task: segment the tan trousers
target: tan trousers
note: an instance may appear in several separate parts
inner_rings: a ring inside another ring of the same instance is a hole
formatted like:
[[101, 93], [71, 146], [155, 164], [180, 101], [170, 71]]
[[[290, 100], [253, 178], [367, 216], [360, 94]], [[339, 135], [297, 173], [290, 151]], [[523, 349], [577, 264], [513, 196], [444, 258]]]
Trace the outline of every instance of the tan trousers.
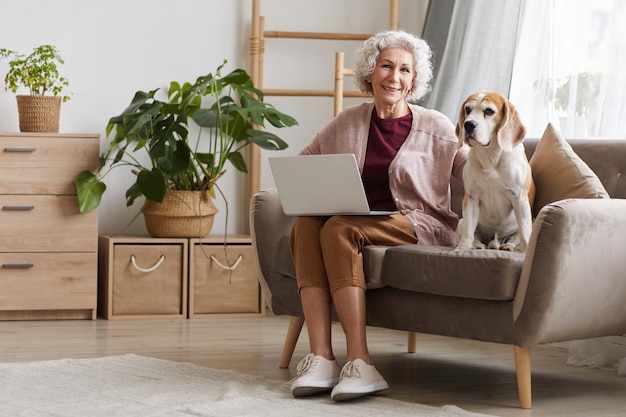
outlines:
[[403, 214], [395, 214], [390, 216], [343, 216], [321, 217], [300, 217], [293, 228], [290, 237], [290, 244], [295, 265], [299, 291], [302, 287], [311, 286], [325, 289], [332, 294], [338, 289], [349, 286], [356, 286], [366, 289], [361, 248], [367, 245], [385, 245], [392, 246], [417, 242], [414, 229], [410, 221]]

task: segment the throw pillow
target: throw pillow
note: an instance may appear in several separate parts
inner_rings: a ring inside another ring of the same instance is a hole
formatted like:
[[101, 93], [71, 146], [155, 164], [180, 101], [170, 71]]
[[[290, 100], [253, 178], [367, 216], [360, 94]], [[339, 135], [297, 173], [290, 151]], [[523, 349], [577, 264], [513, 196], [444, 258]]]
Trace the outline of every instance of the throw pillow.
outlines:
[[597, 176], [581, 158], [575, 153], [570, 144], [562, 138], [559, 131], [550, 123], [547, 127], [542, 137], [538, 143], [535, 151], [529, 162], [531, 167], [536, 190], [536, 194], [532, 213], [536, 217], [540, 210], [547, 204], [567, 198], [611, 198]]

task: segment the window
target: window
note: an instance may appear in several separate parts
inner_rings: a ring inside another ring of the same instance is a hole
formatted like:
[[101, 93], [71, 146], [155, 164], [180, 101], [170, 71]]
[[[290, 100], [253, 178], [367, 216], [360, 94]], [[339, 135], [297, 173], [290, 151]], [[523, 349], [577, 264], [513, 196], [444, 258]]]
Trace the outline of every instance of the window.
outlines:
[[540, 137], [548, 122], [552, 122], [561, 132], [565, 138], [595, 138], [626, 139], [626, 73], [623, 69], [626, 62], [626, 2], [618, 0], [527, 0], [522, 17], [519, 43], [515, 58], [510, 97], [517, 106], [528, 129], [528, 137]]

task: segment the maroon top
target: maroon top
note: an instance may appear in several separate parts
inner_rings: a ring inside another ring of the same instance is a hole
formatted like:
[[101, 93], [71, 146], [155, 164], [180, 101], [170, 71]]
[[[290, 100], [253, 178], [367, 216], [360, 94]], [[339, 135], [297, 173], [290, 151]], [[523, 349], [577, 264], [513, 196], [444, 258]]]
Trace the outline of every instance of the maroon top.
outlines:
[[380, 119], [374, 109], [370, 126], [369, 136], [363, 169], [362, 180], [371, 210], [396, 210], [397, 208], [393, 200], [390, 189], [388, 171], [390, 164], [407, 137], [411, 127], [413, 116], [410, 111], [408, 115], [394, 119]]

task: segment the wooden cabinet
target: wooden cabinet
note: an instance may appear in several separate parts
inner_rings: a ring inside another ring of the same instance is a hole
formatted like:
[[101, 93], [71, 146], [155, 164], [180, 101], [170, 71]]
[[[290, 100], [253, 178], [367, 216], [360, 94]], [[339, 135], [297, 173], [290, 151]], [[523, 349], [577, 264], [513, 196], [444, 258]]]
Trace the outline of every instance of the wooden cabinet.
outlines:
[[0, 133], [0, 239], [0, 319], [55, 319], [76, 318], [95, 319], [97, 302], [97, 252], [98, 220], [97, 211], [79, 214], [73, 179], [81, 170], [97, 168], [99, 152], [99, 134]]

